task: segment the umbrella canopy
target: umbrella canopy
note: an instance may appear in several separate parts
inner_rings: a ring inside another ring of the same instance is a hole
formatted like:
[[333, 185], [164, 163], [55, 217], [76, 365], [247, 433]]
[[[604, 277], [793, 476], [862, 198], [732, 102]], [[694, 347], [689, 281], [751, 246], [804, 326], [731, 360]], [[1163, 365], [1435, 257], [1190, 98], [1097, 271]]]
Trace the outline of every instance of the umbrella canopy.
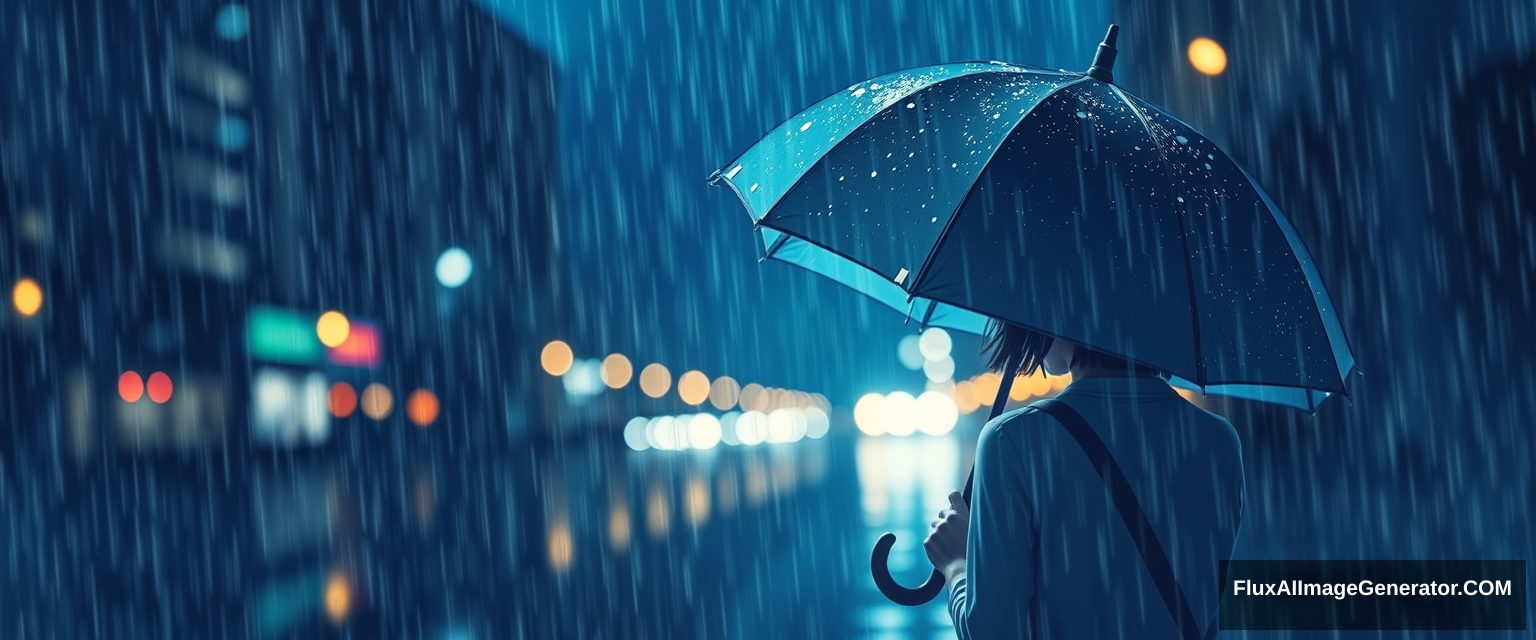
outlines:
[[759, 233], [763, 258], [788, 262], [836, 280], [929, 325], [980, 334], [989, 317], [1011, 322], [1165, 371], [1176, 386], [1313, 410], [1329, 395], [1345, 392], [1344, 380], [1355, 364], [1335, 310], [1312, 260], [1291, 225], [1261, 187], [1220, 149], [1184, 122], [1112, 84], [1112, 36], [1087, 74], [997, 62], [966, 62], [903, 70], [850, 86], [788, 119], [712, 176], [738, 194]]

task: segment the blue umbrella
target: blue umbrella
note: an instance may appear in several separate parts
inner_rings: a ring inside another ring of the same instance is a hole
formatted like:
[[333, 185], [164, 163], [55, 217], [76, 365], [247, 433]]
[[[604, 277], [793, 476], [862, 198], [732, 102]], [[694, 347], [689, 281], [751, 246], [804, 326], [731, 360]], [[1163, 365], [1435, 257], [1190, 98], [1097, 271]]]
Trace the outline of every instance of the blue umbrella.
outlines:
[[[1112, 84], [1117, 28], [1113, 24], [1086, 74], [998, 62], [968, 62], [902, 70], [850, 86], [788, 119], [710, 178], [731, 188], [746, 206], [761, 242], [762, 258], [788, 262], [838, 281], [929, 325], [981, 334], [989, 318], [1013, 323], [1167, 372], [1176, 387], [1315, 410], [1326, 397], [1342, 393], [1355, 363], [1337, 315], [1313, 261], [1288, 220], [1253, 178], [1191, 126]], [[883, 593], [904, 605], [925, 602], [943, 586], [937, 571], [923, 590], [906, 590], [892, 581], [882, 559], [895, 537], [885, 535], [872, 563]], [[993, 405], [993, 417], [1002, 410], [1006, 385]]]

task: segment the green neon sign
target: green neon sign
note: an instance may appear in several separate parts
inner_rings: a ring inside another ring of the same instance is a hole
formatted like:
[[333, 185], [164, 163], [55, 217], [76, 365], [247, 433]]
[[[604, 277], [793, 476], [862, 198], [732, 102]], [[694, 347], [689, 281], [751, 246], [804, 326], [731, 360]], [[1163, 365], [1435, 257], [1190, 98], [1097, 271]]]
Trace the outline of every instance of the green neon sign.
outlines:
[[252, 308], [248, 316], [247, 333], [247, 348], [251, 357], [259, 360], [285, 363], [318, 365], [322, 362], [324, 351], [315, 330], [317, 316], [274, 307], [257, 306]]

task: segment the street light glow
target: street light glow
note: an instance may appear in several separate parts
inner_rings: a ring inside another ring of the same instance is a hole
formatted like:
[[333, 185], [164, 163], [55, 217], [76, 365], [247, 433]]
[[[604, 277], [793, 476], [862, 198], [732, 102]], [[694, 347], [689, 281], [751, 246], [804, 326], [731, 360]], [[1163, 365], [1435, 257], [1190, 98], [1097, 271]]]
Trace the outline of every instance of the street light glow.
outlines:
[[1199, 37], [1190, 42], [1187, 53], [1190, 62], [1195, 69], [1201, 73], [1210, 76], [1220, 75], [1227, 65], [1227, 57], [1223, 48], [1211, 38]]
[[328, 311], [321, 315], [316, 324], [316, 334], [322, 344], [328, 347], [335, 348], [341, 346], [346, 340], [350, 333], [350, 322], [342, 313], [334, 311]]
[[13, 290], [13, 303], [18, 312], [23, 316], [30, 317], [36, 314], [41, 308], [43, 301], [43, 295], [40, 287], [36, 281], [31, 278], [23, 278], [17, 282]]
[[436, 264], [435, 271], [438, 281], [447, 288], [456, 288], [462, 286], [471, 276], [473, 269], [473, 263], [467, 252], [459, 248], [452, 248], [445, 251], [439, 258]]

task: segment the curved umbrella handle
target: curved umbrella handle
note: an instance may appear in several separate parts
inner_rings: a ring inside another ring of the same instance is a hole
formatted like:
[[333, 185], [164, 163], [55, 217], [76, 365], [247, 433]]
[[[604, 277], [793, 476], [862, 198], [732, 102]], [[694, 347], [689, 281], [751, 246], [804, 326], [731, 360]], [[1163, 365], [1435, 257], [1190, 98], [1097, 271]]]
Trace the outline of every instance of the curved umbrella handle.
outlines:
[[[888, 567], [888, 557], [896, 539], [894, 533], [886, 532], [878, 539], [872, 553], [871, 570], [875, 583], [882, 594], [894, 603], [905, 606], [918, 606], [931, 602], [942, 590], [947, 579], [936, 568], [925, 583], [916, 589], [904, 587], [895, 581]], [[988, 423], [1001, 414], [1008, 400], [1014, 376], [1003, 376], [988, 419]], [[965, 484], [963, 498], [967, 504], [971, 503], [974, 474], [974, 467]], [[1004, 371], [1014, 371], [1018, 366], [1012, 360], [1004, 366]]]
[[896, 540], [894, 533], [886, 532], [880, 536], [872, 552], [871, 569], [875, 583], [883, 595], [896, 604], [907, 606], [919, 606], [933, 600], [942, 590], [945, 583], [945, 576], [935, 569], [923, 585], [917, 588], [907, 588], [896, 582], [887, 565], [890, 551]]

